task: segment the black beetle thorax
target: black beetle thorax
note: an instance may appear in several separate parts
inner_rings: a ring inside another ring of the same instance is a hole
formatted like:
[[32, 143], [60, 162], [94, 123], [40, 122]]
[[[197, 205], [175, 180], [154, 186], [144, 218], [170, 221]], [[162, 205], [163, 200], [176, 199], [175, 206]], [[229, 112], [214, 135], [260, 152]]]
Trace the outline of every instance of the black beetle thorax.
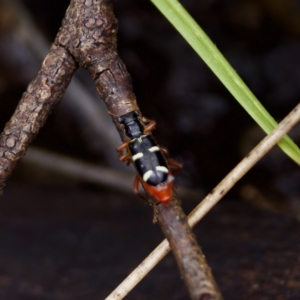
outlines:
[[135, 111], [127, 114], [118, 118], [118, 122], [124, 125], [124, 127], [126, 134], [131, 140], [133, 139], [138, 138], [143, 135], [144, 128], [142, 124], [140, 122], [138, 118], [138, 113]]
[[134, 111], [118, 118], [119, 122], [124, 125], [124, 129], [126, 133], [126, 135], [130, 138], [130, 142], [128, 144], [128, 150], [130, 151], [132, 158], [132, 162], [136, 168], [142, 180], [148, 184], [153, 186], [157, 186], [167, 181], [169, 172], [167, 164], [165, 158], [152, 135], [144, 133], [144, 128], [140, 121], [138, 117], [138, 113]]

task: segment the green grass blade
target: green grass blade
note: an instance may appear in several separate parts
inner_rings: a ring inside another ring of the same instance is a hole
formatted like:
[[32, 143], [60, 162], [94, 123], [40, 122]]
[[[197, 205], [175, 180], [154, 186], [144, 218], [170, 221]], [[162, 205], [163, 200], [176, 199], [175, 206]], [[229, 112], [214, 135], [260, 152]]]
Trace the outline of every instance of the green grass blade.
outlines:
[[[187, 41], [190, 45], [211, 69], [234, 97], [266, 133], [269, 133], [276, 127], [277, 123], [262, 105], [227, 61], [205, 33], [189, 14], [177, 0], [151, 0], [152, 2], [162, 13]], [[300, 165], [300, 150], [296, 144], [286, 135], [278, 144], [285, 153], [293, 160]]]

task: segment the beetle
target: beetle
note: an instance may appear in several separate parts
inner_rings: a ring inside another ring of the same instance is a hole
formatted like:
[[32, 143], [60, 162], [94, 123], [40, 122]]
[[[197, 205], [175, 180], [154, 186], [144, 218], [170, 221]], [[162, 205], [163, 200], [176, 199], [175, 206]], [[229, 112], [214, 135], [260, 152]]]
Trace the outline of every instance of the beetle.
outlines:
[[117, 148], [117, 150], [120, 154], [119, 160], [122, 162], [127, 161], [127, 166], [132, 162], [136, 169], [138, 174], [135, 179], [134, 184], [134, 192], [142, 199], [146, 200], [148, 199], [139, 194], [138, 190], [140, 182], [146, 191], [161, 203], [168, 204], [172, 198], [174, 177], [169, 167], [173, 167], [179, 170], [183, 167], [178, 163], [172, 160], [166, 160], [165, 155], [169, 154], [166, 149], [159, 147], [152, 135], [151, 132], [156, 126], [156, 121], [148, 121], [146, 126], [142, 125], [139, 115], [137, 111], [133, 111], [118, 118], [118, 122], [123, 125], [126, 134], [130, 141], [124, 143]]

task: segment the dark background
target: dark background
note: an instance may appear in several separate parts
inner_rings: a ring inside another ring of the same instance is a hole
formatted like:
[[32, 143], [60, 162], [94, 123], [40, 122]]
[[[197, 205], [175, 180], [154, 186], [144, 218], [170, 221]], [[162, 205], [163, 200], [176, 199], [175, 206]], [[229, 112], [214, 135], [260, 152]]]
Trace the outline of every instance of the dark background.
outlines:
[[[17, 169], [0, 201], [0, 299], [103, 299], [163, 238], [158, 226], [152, 224], [152, 211], [132, 195], [118, 193], [105, 187], [77, 180], [23, 163]], [[115, 0], [115, 11], [119, 21], [119, 52], [131, 74], [139, 105], [144, 115], [158, 122], [154, 134], [160, 144], [168, 148], [171, 156], [183, 164], [185, 168], [177, 178], [178, 185], [201, 193], [196, 199], [182, 197], [184, 207], [187, 213], [263, 138], [264, 134], [189, 46], [148, 0]], [[204, 219], [194, 230], [211, 267], [225, 299], [300, 299], [299, 215], [300, 173], [298, 166], [277, 148], [262, 159]], [[230, 0], [180, 1], [197, 21], [275, 119], [279, 121], [298, 103], [300, 91], [300, 2], [295, 0], [262, 1]], [[107, 157], [117, 157], [116, 151], [105, 143], [105, 138], [89, 135], [80, 114], [64, 104], [63, 99], [35, 141], [34, 146], [114, 169], [122, 168], [121, 164], [110, 161]], [[18, 51], [0, 52], [0, 120], [2, 128], [9, 119], [29, 81], [35, 76], [41, 62], [24, 46], [18, 46], [22, 55], [18, 56]], [[187, 299], [188, 297], [173, 259], [170, 255], [130, 294], [127, 299]], [[69, 2], [60, 0], [28, 0], [22, 2], [29, 12], [33, 22], [49, 42], [53, 41]], [[85, 88], [95, 95], [95, 101], [100, 102], [92, 82], [83, 70], [78, 75]], [[7, 48], [7, 36], [13, 36], [13, 30], [3, 26], [0, 30], [0, 51]], [[299, 145], [300, 132], [297, 126], [290, 134]], [[4, 9], [0, 14], [6, 16]]]

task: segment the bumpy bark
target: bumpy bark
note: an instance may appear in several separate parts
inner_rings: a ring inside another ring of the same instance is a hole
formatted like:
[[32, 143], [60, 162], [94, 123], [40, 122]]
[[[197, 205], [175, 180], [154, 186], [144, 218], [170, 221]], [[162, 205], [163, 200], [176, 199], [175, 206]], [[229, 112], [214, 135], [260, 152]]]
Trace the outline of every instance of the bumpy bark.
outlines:
[[68, 9], [59, 33], [55, 41], [55, 43], [66, 47], [74, 57], [81, 67], [87, 68], [95, 82], [98, 92], [107, 105], [108, 111], [114, 119], [119, 116], [123, 115], [134, 110], [139, 110], [131, 83], [131, 78], [117, 52], [117, 43], [116, 34], [117, 36], [118, 23], [113, 13], [111, 1], [107, 0], [97, 1], [87, 0], [72, 1]]
[[6, 125], [0, 139], [0, 193], [2, 193], [6, 180], [11, 174], [18, 160], [23, 157], [29, 144], [37, 134], [44, 124], [55, 105], [59, 101], [67, 87], [76, 68], [76, 63], [64, 48], [56, 45], [53, 45], [48, 56], [44, 60], [42, 67], [37, 76], [29, 85], [26, 92], [25, 91], [13, 115], [10, 120]]
[[191, 228], [188, 223], [187, 218], [178, 202], [174, 200], [173, 201], [172, 205], [167, 206], [163, 205], [159, 205], [157, 208], [158, 221], [169, 243], [175, 258], [181, 274], [190, 294], [191, 300], [197, 300], [201, 299], [206, 300], [222, 300], [222, 296], [214, 279], [210, 268]]

